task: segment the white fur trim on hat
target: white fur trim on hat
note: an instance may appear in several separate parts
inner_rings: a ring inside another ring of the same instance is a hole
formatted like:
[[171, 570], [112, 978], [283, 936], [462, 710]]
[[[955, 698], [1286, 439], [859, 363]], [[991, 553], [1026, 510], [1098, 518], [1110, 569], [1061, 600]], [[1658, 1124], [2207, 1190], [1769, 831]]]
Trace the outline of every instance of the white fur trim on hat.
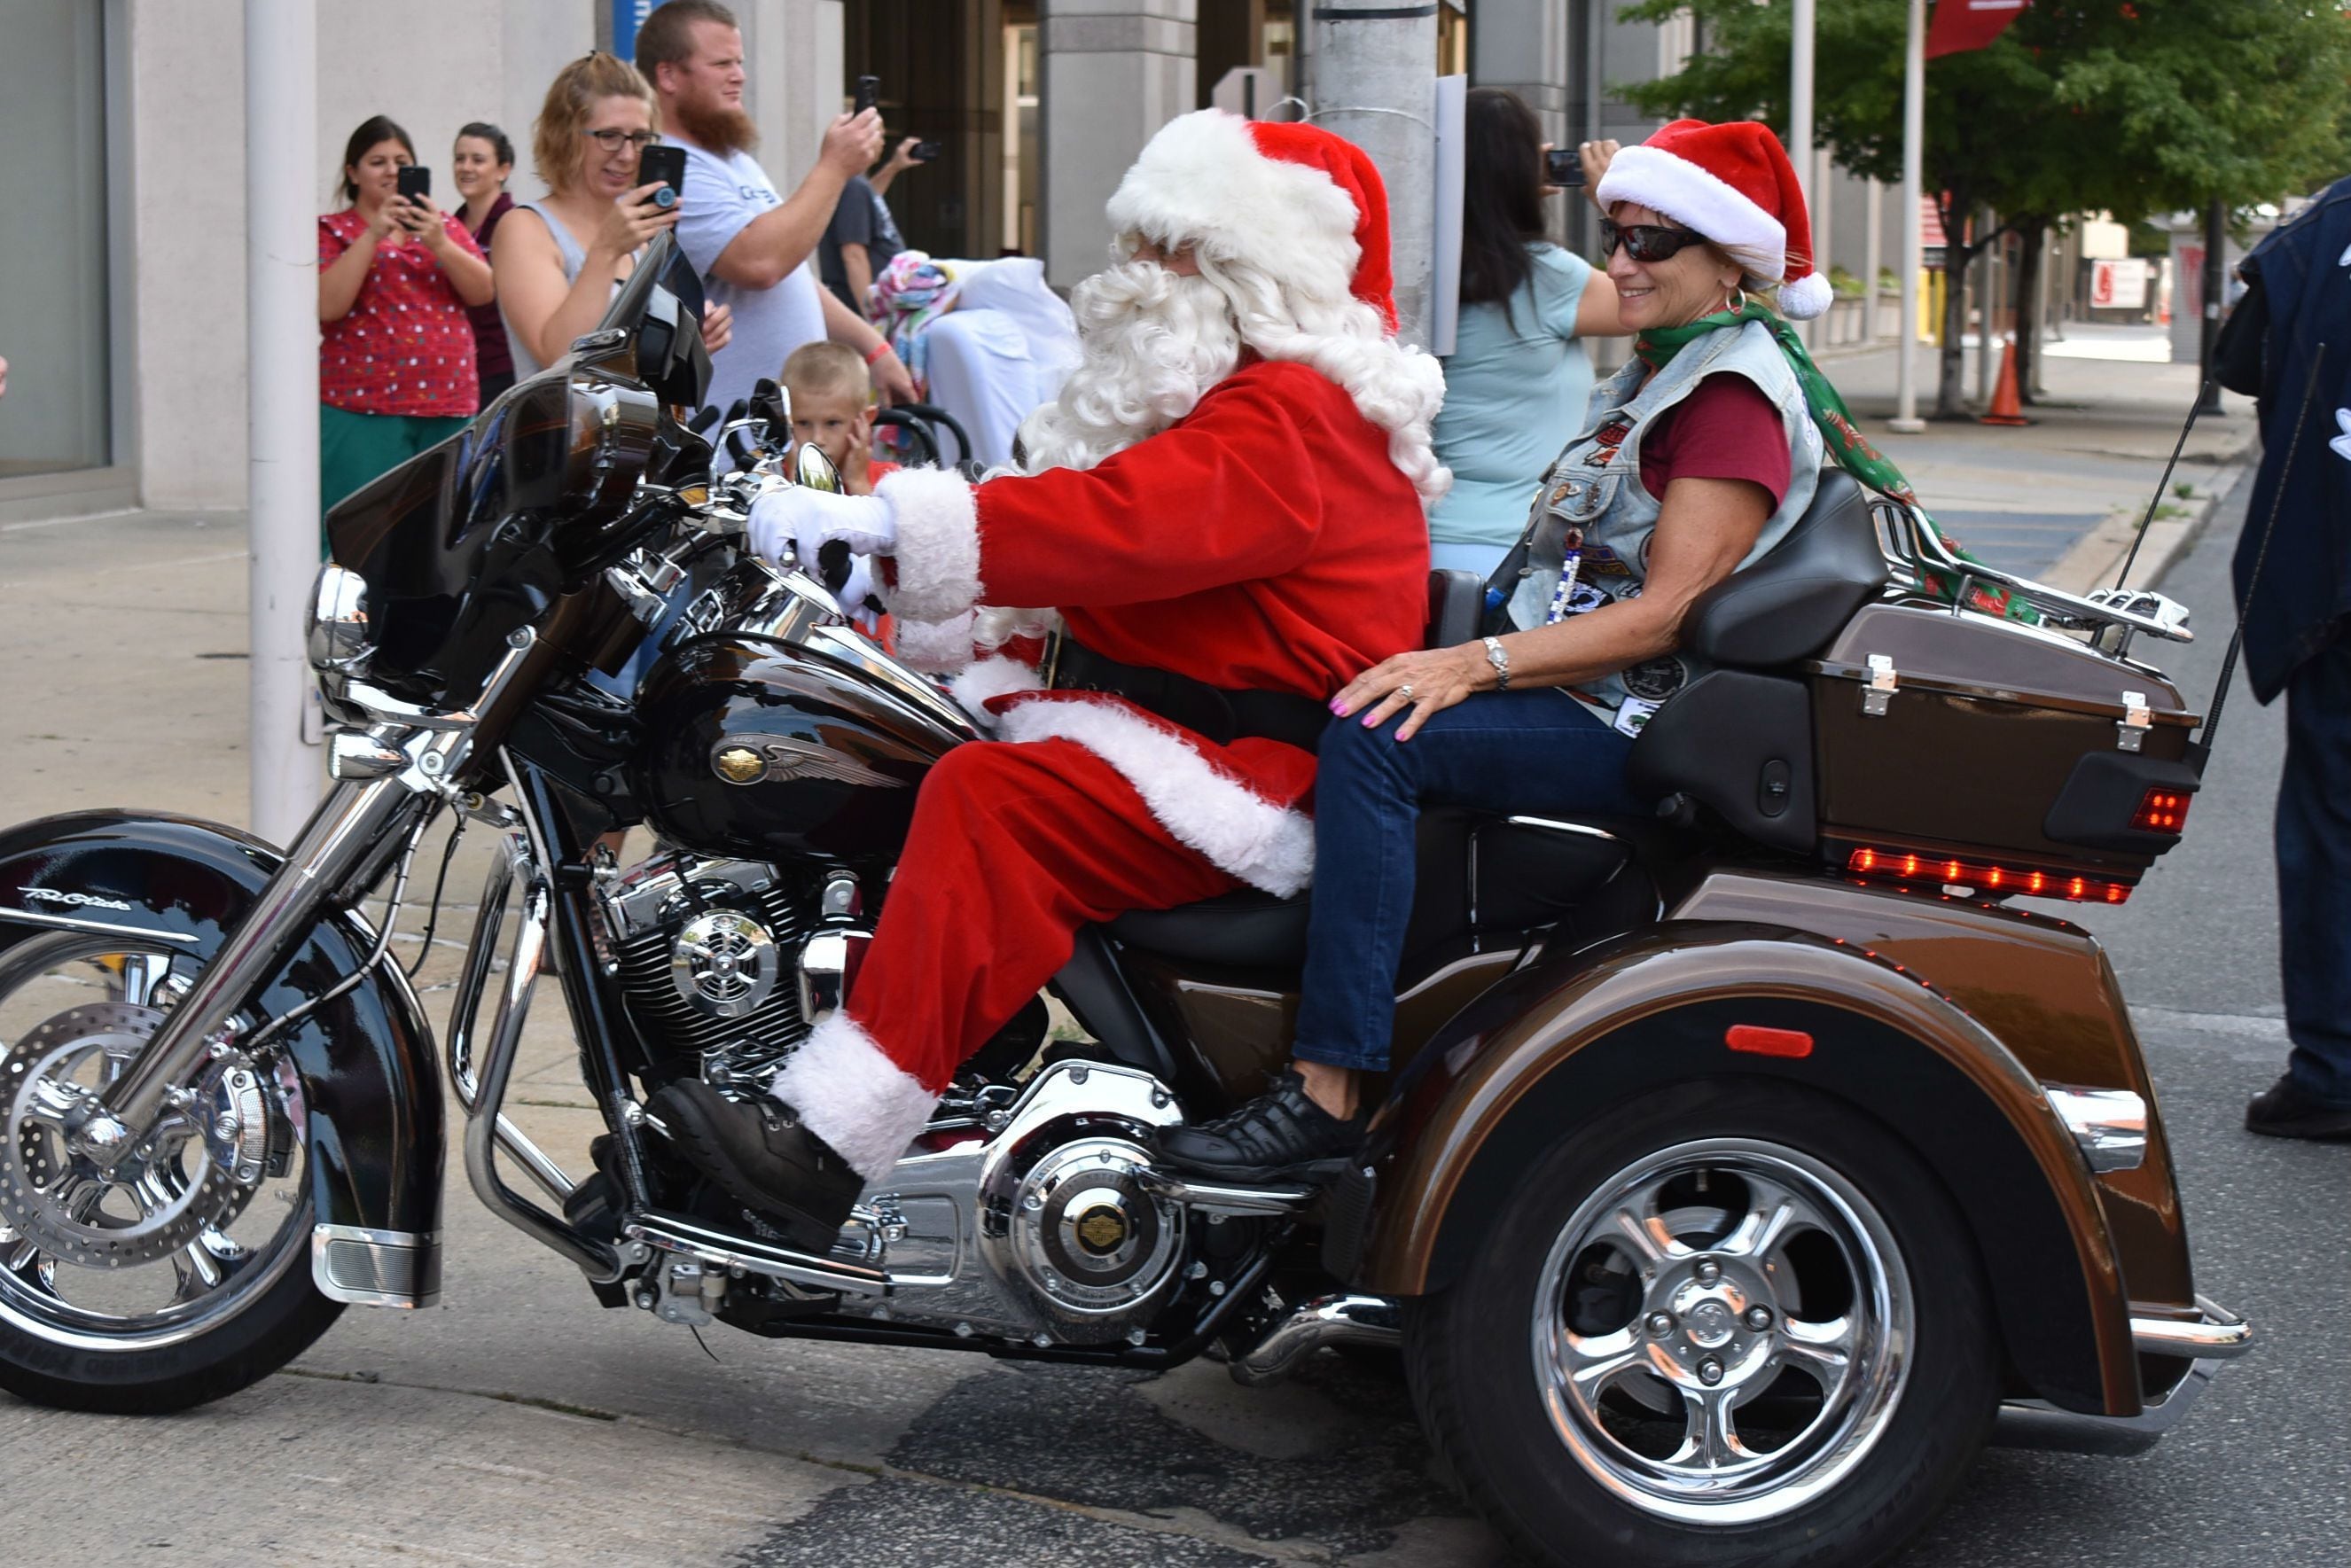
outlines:
[[1728, 253], [1753, 276], [1772, 283], [1783, 278], [1786, 268], [1786, 229], [1781, 222], [1755, 202], [1709, 171], [1658, 147], [1643, 144], [1622, 148], [1611, 160], [1595, 193], [1604, 209], [1621, 200], [1648, 207], [1690, 228]]
[[957, 474], [943, 469], [906, 468], [882, 477], [875, 491], [892, 505], [896, 519], [895, 583], [882, 594], [893, 613], [921, 621], [944, 622], [974, 608], [983, 591], [980, 574], [981, 557], [975, 487]]
[[869, 1185], [884, 1178], [928, 1121], [938, 1098], [891, 1060], [878, 1042], [841, 1009], [820, 1020], [770, 1082], [769, 1094], [791, 1106], [810, 1131], [824, 1141]]
[[1203, 110], [1178, 116], [1153, 136], [1112, 197], [1106, 214], [1117, 235], [1139, 234], [1174, 246], [1190, 243], [1215, 261], [1245, 261], [1314, 299], [1335, 300], [1350, 298], [1362, 248], [1353, 235], [1360, 218], [1353, 199], [1321, 169], [1262, 153], [1242, 118], [1217, 110]]
[[1778, 291], [1777, 299], [1781, 312], [1791, 319], [1809, 319], [1825, 313], [1834, 303], [1834, 292], [1833, 286], [1816, 271], [1809, 271], [1803, 277], [1782, 283]]
[[1012, 742], [1068, 738], [1102, 758], [1132, 784], [1157, 821], [1179, 841], [1226, 873], [1280, 898], [1301, 892], [1311, 879], [1314, 849], [1311, 820], [1306, 814], [1267, 800], [1210, 761], [1181, 735], [1121, 701], [1055, 696], [1029, 699], [1011, 707], [997, 723], [1000, 738]]

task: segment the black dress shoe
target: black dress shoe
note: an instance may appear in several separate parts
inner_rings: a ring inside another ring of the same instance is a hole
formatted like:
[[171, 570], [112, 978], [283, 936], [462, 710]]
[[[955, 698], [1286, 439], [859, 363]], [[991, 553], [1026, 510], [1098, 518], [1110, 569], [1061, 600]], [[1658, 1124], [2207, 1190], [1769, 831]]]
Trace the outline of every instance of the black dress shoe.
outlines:
[[864, 1184], [844, 1159], [803, 1124], [787, 1104], [764, 1095], [747, 1104], [729, 1100], [700, 1080], [679, 1079], [654, 1094], [648, 1107], [665, 1127], [674, 1146], [694, 1166], [746, 1206], [778, 1223], [791, 1247], [820, 1257], [831, 1248]]
[[2283, 1075], [2269, 1089], [2250, 1101], [2244, 1123], [2250, 1131], [2266, 1135], [2312, 1140], [2351, 1139], [2351, 1107], [2317, 1100], [2294, 1082], [2290, 1075]]
[[1158, 1154], [1173, 1167], [1199, 1175], [1242, 1182], [1333, 1179], [1344, 1170], [1362, 1140], [1368, 1117], [1342, 1121], [1310, 1100], [1301, 1077], [1293, 1068], [1277, 1076], [1273, 1090], [1215, 1122], [1165, 1129], [1157, 1137]]

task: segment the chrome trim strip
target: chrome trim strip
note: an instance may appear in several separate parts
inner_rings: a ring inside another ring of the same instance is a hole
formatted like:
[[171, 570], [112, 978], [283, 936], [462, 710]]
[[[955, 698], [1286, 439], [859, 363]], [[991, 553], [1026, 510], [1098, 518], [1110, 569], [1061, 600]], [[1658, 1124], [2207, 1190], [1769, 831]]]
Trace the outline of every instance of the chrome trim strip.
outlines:
[[0, 905], [0, 920], [12, 921], [51, 928], [72, 930], [96, 935], [140, 938], [193, 946], [201, 940], [195, 935], [162, 931], [74, 917], [47, 915]]
[[835, 1260], [824, 1259], [713, 1229], [684, 1217], [651, 1209], [626, 1223], [624, 1236], [660, 1250], [691, 1256], [707, 1264], [754, 1272], [799, 1285], [863, 1296], [881, 1296], [890, 1291], [891, 1281], [882, 1270]]
[[1231, 1377], [1245, 1386], [1264, 1386], [1283, 1381], [1309, 1354], [1324, 1345], [1348, 1343], [1395, 1346], [1401, 1342], [1400, 1312], [1395, 1301], [1384, 1297], [1352, 1294], [1333, 1294], [1310, 1300], [1298, 1307], [1255, 1346], [1228, 1363]]
[[2226, 1360], [2241, 1356], [2252, 1347], [2254, 1335], [2251, 1323], [2199, 1294], [2195, 1301], [2201, 1317], [2196, 1321], [2136, 1317], [2129, 1319], [2135, 1349], [2140, 1354], [2206, 1360]]
[[2145, 1161], [2147, 1139], [2147, 1105], [2143, 1097], [2132, 1091], [2088, 1088], [2045, 1082], [2041, 1085], [2048, 1103], [2072, 1135], [2093, 1174], [2137, 1169]]
[[[431, 1306], [440, 1299], [441, 1246], [438, 1233], [415, 1233], [320, 1223], [313, 1227], [312, 1268], [314, 1286], [329, 1299], [352, 1304], [413, 1310]], [[354, 1275], [376, 1281], [372, 1286], [348, 1282]]]
[[1200, 1182], [1159, 1168], [1147, 1166], [1134, 1173], [1140, 1185], [1152, 1193], [1205, 1213], [1233, 1215], [1286, 1216], [1297, 1212], [1311, 1201], [1319, 1190], [1311, 1186], [1261, 1187]]
[[1617, 834], [1586, 824], [1567, 822], [1525, 815], [1511, 815], [1503, 819], [1506, 825], [1526, 827], [1599, 839], [1621, 845], [1625, 842]]

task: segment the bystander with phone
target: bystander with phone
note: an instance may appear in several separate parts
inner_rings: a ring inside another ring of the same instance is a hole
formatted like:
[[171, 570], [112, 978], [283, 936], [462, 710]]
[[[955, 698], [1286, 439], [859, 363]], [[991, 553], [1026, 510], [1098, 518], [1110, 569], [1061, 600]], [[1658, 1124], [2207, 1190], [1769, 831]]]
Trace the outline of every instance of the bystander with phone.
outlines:
[[[454, 183], [464, 203], [460, 219], [485, 257], [491, 254], [495, 230], [502, 217], [515, 204], [506, 189], [515, 161], [514, 149], [505, 131], [492, 123], [475, 121], [463, 126], [454, 141], [451, 163]], [[516, 377], [501, 314], [494, 301], [468, 308], [475, 337], [476, 369], [480, 404], [486, 406], [513, 384]]]
[[919, 152], [927, 145], [935, 152], [936, 143], [926, 144], [915, 137], [902, 138], [891, 158], [870, 178], [860, 174], [848, 179], [818, 251], [820, 278], [828, 290], [870, 321], [874, 317], [870, 293], [873, 282], [905, 245], [884, 195], [898, 172], [925, 160]]
[[[516, 216], [501, 225], [490, 254], [517, 372], [526, 377], [563, 356], [574, 340], [597, 327], [618, 281], [627, 277], [642, 246], [678, 223], [682, 207], [668, 178], [647, 178], [641, 162], [660, 140], [657, 105], [644, 79], [624, 59], [598, 50], [565, 67], [551, 83], [532, 130], [533, 162], [550, 194], [514, 208]], [[704, 315], [705, 341], [716, 351], [726, 343], [732, 317], [724, 305], [712, 305]]]
[[416, 166], [412, 140], [397, 123], [380, 114], [362, 122], [348, 140], [341, 172], [344, 207], [319, 218], [319, 315], [321, 325], [320, 493], [327, 507], [456, 431], [478, 408], [478, 384], [468, 307], [488, 303], [495, 296], [491, 270], [463, 225], [434, 205], [428, 171]]

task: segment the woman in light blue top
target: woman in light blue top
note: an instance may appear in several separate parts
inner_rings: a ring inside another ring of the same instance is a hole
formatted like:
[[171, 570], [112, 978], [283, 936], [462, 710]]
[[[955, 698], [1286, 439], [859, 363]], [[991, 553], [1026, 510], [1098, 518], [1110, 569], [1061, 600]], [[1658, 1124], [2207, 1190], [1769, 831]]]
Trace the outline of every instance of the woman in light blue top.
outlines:
[[1583, 421], [1593, 378], [1583, 337], [1623, 334], [1614, 284], [1582, 259], [1543, 240], [1543, 146], [1536, 116], [1505, 89], [1477, 89], [1467, 95], [1467, 167], [1459, 319], [1455, 353], [1444, 360], [1447, 395], [1434, 425], [1435, 448], [1454, 475], [1453, 487], [1429, 517], [1433, 566], [1490, 574], [1526, 526], [1536, 482]]

